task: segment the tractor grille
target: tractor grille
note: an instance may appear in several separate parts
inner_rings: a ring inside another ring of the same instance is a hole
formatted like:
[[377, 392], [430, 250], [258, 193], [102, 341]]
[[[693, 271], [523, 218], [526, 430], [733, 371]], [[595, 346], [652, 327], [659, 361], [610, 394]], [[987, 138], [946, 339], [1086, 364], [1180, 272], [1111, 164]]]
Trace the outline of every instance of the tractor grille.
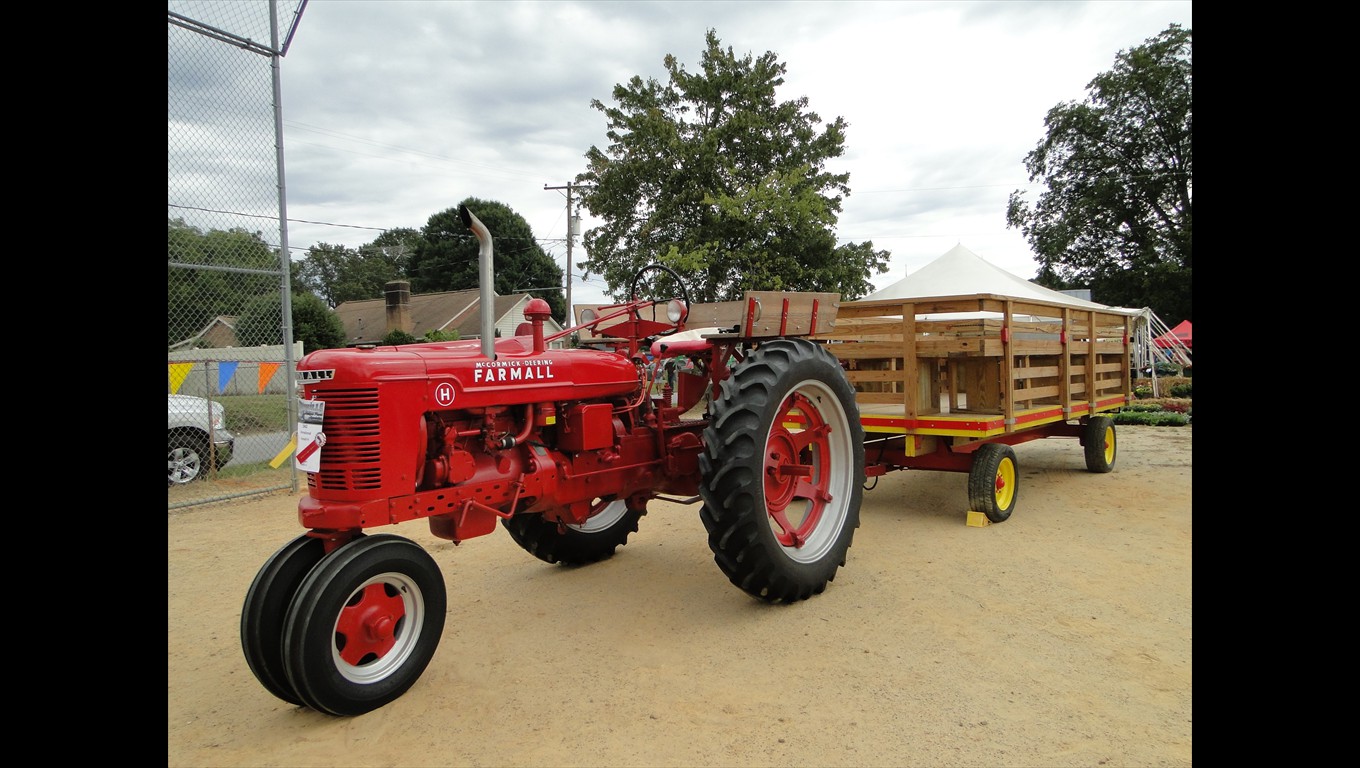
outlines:
[[325, 447], [321, 454], [320, 472], [308, 476], [309, 487], [328, 491], [373, 490], [381, 488], [381, 434], [379, 412], [379, 398], [377, 389], [318, 389], [313, 392], [314, 397], [325, 402], [323, 430], [327, 438]]

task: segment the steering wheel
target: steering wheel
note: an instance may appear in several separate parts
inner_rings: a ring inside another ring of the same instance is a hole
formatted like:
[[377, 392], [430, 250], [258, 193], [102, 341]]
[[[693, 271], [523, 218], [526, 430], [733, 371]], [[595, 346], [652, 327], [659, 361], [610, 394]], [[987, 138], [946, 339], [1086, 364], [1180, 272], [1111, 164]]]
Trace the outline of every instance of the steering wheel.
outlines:
[[638, 284], [645, 273], [655, 270], [668, 273], [674, 281], [679, 290], [687, 310], [691, 304], [686, 285], [679, 275], [670, 267], [655, 263], [643, 267], [636, 273], [632, 281], [629, 297], [630, 300], [638, 300]]

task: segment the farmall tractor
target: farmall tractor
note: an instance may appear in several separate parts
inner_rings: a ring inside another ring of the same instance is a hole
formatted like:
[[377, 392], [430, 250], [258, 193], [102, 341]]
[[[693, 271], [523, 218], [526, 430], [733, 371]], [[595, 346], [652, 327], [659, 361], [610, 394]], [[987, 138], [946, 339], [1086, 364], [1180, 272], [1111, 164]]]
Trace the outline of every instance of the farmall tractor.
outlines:
[[[435, 654], [445, 622], [447, 587], [432, 556], [408, 538], [369, 529], [423, 519], [435, 536], [458, 543], [503, 528], [522, 549], [547, 563], [586, 564], [608, 558], [634, 534], [652, 499], [702, 504], [700, 514], [717, 565], [734, 585], [760, 601], [787, 604], [822, 592], [845, 561], [859, 517], [864, 477], [863, 432], [853, 391], [836, 357], [806, 338], [835, 314], [837, 294], [765, 294], [765, 303], [748, 294], [735, 323], [695, 334], [687, 293], [677, 274], [657, 264], [636, 274], [629, 301], [601, 309], [573, 328], [545, 337], [548, 303], [531, 299], [519, 335], [494, 339], [491, 292], [492, 236], [465, 206], [459, 215], [480, 241], [481, 340], [323, 350], [307, 354], [297, 366], [305, 409], [321, 413], [319, 463], [297, 512], [304, 532], [275, 552], [257, 573], [241, 609], [241, 640], [247, 663], [266, 690], [286, 701], [343, 717], [366, 713], [397, 699], [415, 683]], [[639, 287], [666, 273], [681, 296], [640, 298]], [[550, 343], [573, 332], [594, 338], [598, 348], [554, 349]], [[687, 369], [655, 395], [656, 372], [678, 361]], [[700, 417], [687, 419], [708, 393], [710, 401]]]

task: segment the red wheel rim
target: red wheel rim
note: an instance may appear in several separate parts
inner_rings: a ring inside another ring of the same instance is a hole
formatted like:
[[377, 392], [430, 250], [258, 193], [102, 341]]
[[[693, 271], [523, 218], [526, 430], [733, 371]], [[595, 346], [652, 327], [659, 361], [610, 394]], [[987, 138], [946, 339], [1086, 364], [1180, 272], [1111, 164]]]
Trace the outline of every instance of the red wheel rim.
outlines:
[[343, 661], [357, 667], [382, 658], [394, 647], [406, 616], [405, 601], [401, 595], [392, 593], [384, 583], [372, 583], [355, 592], [338, 617], [335, 628], [336, 651]]
[[[768, 515], [774, 524], [774, 535], [782, 546], [801, 547], [816, 527], [831, 497], [829, 473], [825, 469], [830, 449], [829, 437], [831, 429], [816, 406], [803, 393], [795, 392], [784, 400], [768, 437], [765, 454], [763, 486]], [[794, 523], [788, 516], [791, 506], [801, 508], [805, 513], [801, 521]]]

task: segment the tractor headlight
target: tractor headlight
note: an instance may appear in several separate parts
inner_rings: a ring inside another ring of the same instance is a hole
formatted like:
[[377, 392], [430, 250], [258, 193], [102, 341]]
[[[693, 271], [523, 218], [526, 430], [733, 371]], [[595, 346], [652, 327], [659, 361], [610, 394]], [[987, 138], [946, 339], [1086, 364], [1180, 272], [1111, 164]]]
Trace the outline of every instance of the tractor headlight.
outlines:
[[680, 299], [671, 299], [667, 305], [667, 317], [670, 322], [677, 324], [683, 321], [687, 316], [687, 307]]

